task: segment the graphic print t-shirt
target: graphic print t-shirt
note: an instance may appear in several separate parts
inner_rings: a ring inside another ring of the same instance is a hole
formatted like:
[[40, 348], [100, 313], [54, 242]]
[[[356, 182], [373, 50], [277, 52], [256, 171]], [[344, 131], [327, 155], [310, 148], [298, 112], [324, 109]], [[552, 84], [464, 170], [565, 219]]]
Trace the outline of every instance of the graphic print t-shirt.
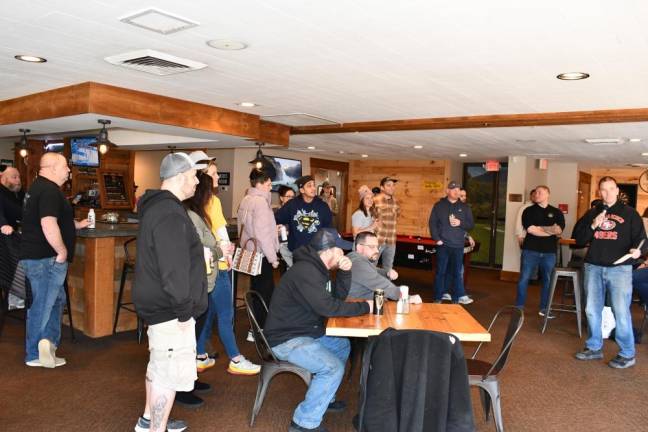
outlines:
[[312, 202], [306, 203], [300, 195], [290, 201], [275, 213], [276, 223], [284, 225], [288, 227], [288, 247], [292, 251], [301, 246], [308, 244], [316, 232], [321, 228], [331, 227], [332, 219], [332, 214], [328, 205], [316, 196]]

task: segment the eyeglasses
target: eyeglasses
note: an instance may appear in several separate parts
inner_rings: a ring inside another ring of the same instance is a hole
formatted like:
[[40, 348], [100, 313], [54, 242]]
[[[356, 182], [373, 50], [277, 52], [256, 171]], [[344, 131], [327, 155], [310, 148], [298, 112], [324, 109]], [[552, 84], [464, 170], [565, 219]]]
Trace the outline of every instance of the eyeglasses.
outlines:
[[358, 244], [369, 248], [378, 249], [379, 249], [379, 245], [362, 244]]

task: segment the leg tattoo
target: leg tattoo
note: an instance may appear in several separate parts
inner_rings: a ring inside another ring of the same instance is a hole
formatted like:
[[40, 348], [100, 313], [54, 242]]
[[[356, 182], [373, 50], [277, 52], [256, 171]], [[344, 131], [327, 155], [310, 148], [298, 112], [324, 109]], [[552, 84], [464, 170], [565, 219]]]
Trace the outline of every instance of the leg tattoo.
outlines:
[[162, 395], [157, 398], [152, 405], [151, 410], [151, 430], [156, 431], [161, 430], [160, 428], [163, 422], [165, 414], [165, 408], [168, 401], [166, 396]]

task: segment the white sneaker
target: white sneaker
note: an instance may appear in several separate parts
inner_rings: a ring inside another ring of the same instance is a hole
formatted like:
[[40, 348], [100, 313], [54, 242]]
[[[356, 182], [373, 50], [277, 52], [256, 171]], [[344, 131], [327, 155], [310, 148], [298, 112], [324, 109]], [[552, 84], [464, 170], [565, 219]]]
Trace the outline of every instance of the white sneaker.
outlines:
[[249, 330], [247, 334], [246, 341], [254, 343], [255, 341], [255, 339], [252, 330]]
[[[45, 367], [40, 363], [41, 362], [37, 359], [31, 361], [25, 362], [25, 365], [31, 367]], [[66, 364], [66, 360], [63, 358], [56, 357], [54, 358], [55, 362], [55, 367], [57, 367], [62, 366]]]
[[215, 365], [215, 359], [211, 358], [206, 354], [195, 357], [196, 358], [197, 372], [201, 373]]
[[474, 300], [469, 297], [466, 295], [459, 297], [458, 302], [459, 304], [463, 304], [465, 305], [473, 303]]
[[41, 339], [38, 344], [39, 357], [39, 361], [42, 367], [51, 368], [56, 367], [55, 362], [55, 358], [54, 351], [55, 349], [50, 341], [46, 339]]
[[230, 361], [227, 371], [228, 373], [236, 375], [255, 375], [259, 373], [261, 368], [260, 366], [251, 362], [247, 359], [241, 355], [241, 358], [238, 362]]
[[448, 293], [446, 293], [442, 295], [442, 300], [449, 301], [453, 300], [452, 299], [451, 295]]

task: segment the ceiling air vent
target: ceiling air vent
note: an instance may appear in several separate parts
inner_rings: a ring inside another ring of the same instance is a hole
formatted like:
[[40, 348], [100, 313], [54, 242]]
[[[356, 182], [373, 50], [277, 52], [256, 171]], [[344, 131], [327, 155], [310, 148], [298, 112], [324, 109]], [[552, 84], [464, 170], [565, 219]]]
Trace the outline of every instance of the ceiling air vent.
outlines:
[[306, 113], [290, 113], [288, 114], [266, 115], [261, 116], [262, 119], [277, 123], [295, 127], [300, 126], [312, 126], [329, 125], [340, 124], [339, 122], [322, 117]]
[[199, 62], [181, 58], [168, 54], [148, 49], [140, 50], [108, 57], [104, 60], [112, 64], [153, 74], [160, 76], [168, 75], [197, 70], [207, 67], [207, 65]]

